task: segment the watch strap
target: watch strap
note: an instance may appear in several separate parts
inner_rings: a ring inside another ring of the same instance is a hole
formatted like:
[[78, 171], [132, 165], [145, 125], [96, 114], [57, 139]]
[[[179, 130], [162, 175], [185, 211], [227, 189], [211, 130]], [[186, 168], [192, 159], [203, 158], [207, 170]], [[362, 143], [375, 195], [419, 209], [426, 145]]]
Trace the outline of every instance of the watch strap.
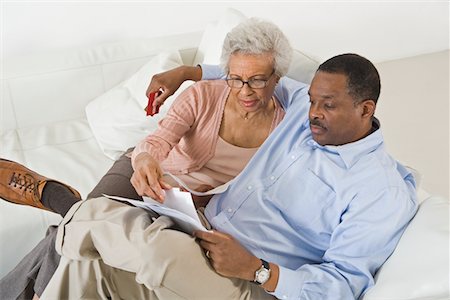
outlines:
[[265, 269], [270, 270], [270, 266], [268, 262], [262, 259], [259, 260], [262, 262], [262, 265]]

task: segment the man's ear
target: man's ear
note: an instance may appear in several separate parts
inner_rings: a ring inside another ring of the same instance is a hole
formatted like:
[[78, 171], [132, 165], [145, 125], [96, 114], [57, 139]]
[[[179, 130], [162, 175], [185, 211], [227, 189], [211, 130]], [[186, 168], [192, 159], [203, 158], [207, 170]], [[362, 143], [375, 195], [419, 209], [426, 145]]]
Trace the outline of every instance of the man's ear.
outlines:
[[363, 107], [362, 108], [362, 117], [366, 118], [368, 117], [370, 118], [374, 116], [376, 105], [374, 100], [366, 99], [368, 100], [365, 100], [361, 103]]

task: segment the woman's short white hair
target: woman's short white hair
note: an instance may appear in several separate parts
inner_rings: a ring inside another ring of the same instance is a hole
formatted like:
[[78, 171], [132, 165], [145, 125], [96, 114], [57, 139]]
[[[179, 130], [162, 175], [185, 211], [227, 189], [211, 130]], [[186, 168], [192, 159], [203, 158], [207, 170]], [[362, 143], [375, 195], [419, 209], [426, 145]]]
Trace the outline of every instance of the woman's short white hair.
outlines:
[[254, 54], [272, 53], [274, 60], [274, 73], [281, 77], [287, 74], [292, 57], [292, 49], [287, 38], [281, 30], [274, 24], [270, 22], [255, 18], [249, 18], [232, 29], [227, 35], [223, 44], [221, 58], [221, 66], [227, 75], [229, 71], [228, 64], [231, 55], [235, 53]]

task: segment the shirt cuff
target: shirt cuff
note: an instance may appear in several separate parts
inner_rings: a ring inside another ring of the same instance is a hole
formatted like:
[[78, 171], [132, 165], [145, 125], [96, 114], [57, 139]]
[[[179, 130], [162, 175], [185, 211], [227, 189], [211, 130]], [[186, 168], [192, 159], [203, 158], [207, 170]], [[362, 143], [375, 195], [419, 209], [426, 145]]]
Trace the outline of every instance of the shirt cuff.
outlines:
[[291, 270], [281, 266], [279, 266], [279, 276], [277, 286], [274, 292], [269, 293], [279, 299], [299, 299], [301, 291], [302, 291], [304, 282], [304, 278], [298, 270]]
[[222, 67], [221, 69], [218, 65], [214, 65], [200, 64], [200, 66], [202, 69], [202, 80], [203, 80], [224, 79], [226, 76], [223, 72]]

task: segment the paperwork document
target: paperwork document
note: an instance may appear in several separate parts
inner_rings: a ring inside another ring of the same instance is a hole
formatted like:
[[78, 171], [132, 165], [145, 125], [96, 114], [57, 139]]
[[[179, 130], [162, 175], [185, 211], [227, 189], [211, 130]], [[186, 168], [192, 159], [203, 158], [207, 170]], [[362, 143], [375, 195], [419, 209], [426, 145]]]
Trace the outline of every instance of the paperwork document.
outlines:
[[134, 206], [153, 211], [160, 215], [164, 215], [169, 217], [185, 232], [192, 235], [193, 231], [197, 230], [208, 231], [201, 222], [197, 214], [191, 195], [191, 193], [198, 196], [212, 195], [224, 192], [232, 181], [206, 192], [198, 192], [191, 189], [182, 181], [177, 177], [169, 173], [163, 174], [170, 177], [188, 192], [182, 192], [177, 188], [173, 188], [169, 190], [165, 190], [165, 200], [163, 204], [148, 197], [143, 197], [144, 201], [134, 200], [126, 198], [104, 194], [105, 197], [116, 200], [130, 203]]
[[172, 174], [168, 172], [163, 173], [163, 177], [166, 176], [172, 179], [181, 187], [188, 191], [192, 194], [198, 196], [202, 196], [218, 194], [222, 193], [226, 190], [233, 180], [231, 180], [228, 182], [215, 188], [205, 192], [199, 192], [194, 190], [190, 188], [179, 178]]
[[158, 202], [148, 197], [143, 197], [144, 201], [134, 200], [117, 196], [103, 195], [106, 197], [112, 199], [130, 203], [134, 206], [153, 211], [161, 215], [165, 215], [169, 217], [185, 232], [192, 235], [193, 231], [197, 230], [208, 231], [201, 222], [198, 216], [189, 192], [182, 192], [176, 188], [165, 191], [165, 202], [163, 203]]

